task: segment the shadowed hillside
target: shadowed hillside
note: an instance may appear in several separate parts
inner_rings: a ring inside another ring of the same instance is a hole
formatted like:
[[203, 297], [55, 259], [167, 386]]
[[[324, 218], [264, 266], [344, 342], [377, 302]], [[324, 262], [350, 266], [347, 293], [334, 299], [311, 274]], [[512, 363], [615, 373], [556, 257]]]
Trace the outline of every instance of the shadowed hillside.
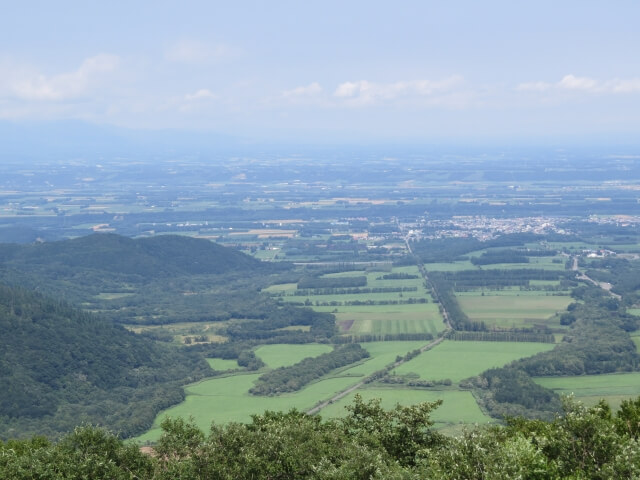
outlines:
[[94, 234], [72, 240], [26, 245], [0, 245], [0, 260], [7, 266], [16, 266], [64, 267], [68, 268], [82, 268], [143, 277], [161, 277], [190, 274], [220, 274], [232, 271], [275, 271], [273, 264], [266, 264], [235, 250], [219, 245], [207, 240], [173, 235], [165, 235], [140, 239], [133, 239], [113, 234]]
[[105, 425], [124, 435], [135, 434], [149, 427], [158, 411], [184, 399], [181, 385], [207, 375], [210, 370], [205, 361], [196, 354], [133, 334], [122, 327], [66, 305], [27, 291], [0, 285], [0, 414], [0, 439], [37, 433], [55, 436], [82, 422]]

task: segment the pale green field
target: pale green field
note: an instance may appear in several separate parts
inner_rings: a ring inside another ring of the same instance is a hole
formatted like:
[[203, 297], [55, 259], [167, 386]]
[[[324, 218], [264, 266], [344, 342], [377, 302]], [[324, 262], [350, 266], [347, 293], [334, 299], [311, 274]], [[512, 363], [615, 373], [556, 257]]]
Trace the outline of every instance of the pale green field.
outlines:
[[499, 269], [503, 270], [520, 269], [534, 269], [557, 270], [565, 270], [565, 266], [564, 262], [560, 263], [553, 263], [550, 259], [554, 257], [531, 257], [529, 263], [506, 263], [496, 264], [482, 265], [482, 269]]
[[231, 370], [240, 368], [236, 360], [230, 359], [210, 358], [206, 359], [210, 366], [213, 370], [222, 371]]
[[559, 296], [556, 294], [561, 294], [566, 296], [570, 295], [570, 292], [556, 291], [552, 292], [531, 290], [520, 290], [519, 287], [506, 287], [502, 290], [494, 290], [490, 289], [482, 290], [481, 289], [470, 291], [455, 292], [456, 297], [470, 297], [487, 296], [491, 297], [500, 296], [529, 296], [544, 297]]
[[[436, 304], [430, 303], [428, 304], [397, 305], [337, 307], [336, 319], [341, 328], [342, 333], [355, 334], [361, 334], [428, 333], [435, 335], [445, 327]], [[348, 329], [343, 329], [351, 325]]]
[[521, 342], [503, 342], [445, 341], [432, 349], [421, 354], [415, 358], [395, 369], [394, 373], [398, 375], [417, 374], [422, 380], [437, 380], [450, 379], [454, 382], [479, 374], [488, 369], [505, 365], [516, 359], [528, 357], [540, 352], [550, 350], [555, 346], [552, 344]]
[[[308, 295], [304, 296], [288, 295], [281, 297], [284, 302], [304, 302], [308, 299], [313, 305], [316, 302], [336, 302], [359, 301], [388, 301], [407, 300], [410, 298], [420, 298], [426, 295], [418, 291], [408, 291], [404, 292], [384, 292], [376, 293], [344, 294], [318, 295]], [[365, 289], [370, 287], [361, 287]], [[338, 305], [336, 308], [340, 308]]]
[[627, 309], [627, 312], [633, 315], [640, 316], [640, 308], [631, 308]]
[[420, 348], [428, 343], [428, 341], [390, 341], [386, 342], [371, 342], [361, 343], [361, 346], [367, 350], [371, 356], [362, 363], [342, 372], [343, 375], [362, 376], [367, 376], [374, 372], [382, 369], [395, 361], [397, 356], [403, 356], [413, 350]]
[[530, 280], [529, 282], [531, 286], [556, 286], [560, 285], [560, 281], [558, 280]]
[[551, 296], [531, 295], [479, 296], [458, 296], [458, 301], [462, 309], [472, 321], [483, 321], [487, 324], [502, 327], [521, 327], [529, 323], [543, 323], [557, 312], [564, 310], [572, 300], [569, 296]]
[[311, 357], [315, 357], [333, 350], [330, 345], [320, 344], [274, 344], [270, 345], [265, 345], [258, 347], [255, 351], [256, 356], [262, 360], [269, 368], [277, 368], [292, 365], [299, 362], [305, 358]]
[[249, 395], [248, 391], [260, 374], [250, 374], [246, 375], [235, 375], [203, 381], [186, 388], [187, 397], [184, 402], [163, 412], [157, 417], [151, 430], [134, 440], [143, 443], [157, 441], [161, 432], [159, 425], [166, 416], [187, 418], [192, 417], [197, 426], [205, 432], [209, 430], [211, 423], [249, 422], [252, 414], [259, 414], [266, 410], [287, 411], [292, 408], [307, 410], [320, 400], [325, 399], [355, 383], [357, 379], [347, 377], [331, 378], [314, 383], [299, 392], [271, 397]]
[[[463, 424], [486, 423], [496, 421], [483, 414], [470, 391], [446, 390], [439, 391], [399, 388], [401, 389], [371, 388], [357, 390], [365, 401], [375, 398], [380, 398], [382, 406], [386, 409], [391, 409], [397, 404], [406, 406], [422, 402], [431, 402], [443, 399], [443, 404], [431, 413], [431, 417], [436, 423], [436, 428], [454, 424]], [[346, 406], [352, 404], [354, 393], [327, 407], [319, 413], [324, 418], [330, 418], [341, 417], [347, 414]]]
[[577, 399], [582, 401], [586, 404], [592, 405], [601, 399], [608, 400], [613, 408], [617, 408], [622, 400], [627, 399], [634, 398], [640, 395], [640, 373], [635, 372], [631, 373], [626, 373], [599, 375], [569, 376], [561, 377], [539, 377], [533, 378], [537, 383], [558, 393], [567, 395], [574, 394]]
[[285, 284], [280, 284], [272, 285], [262, 290], [262, 292], [268, 293], [285, 292], [289, 292], [294, 291], [298, 288], [296, 283], [287, 283]]
[[[334, 394], [358, 382], [359, 377], [363, 377], [383, 368], [394, 361], [398, 355], [402, 356], [410, 351], [423, 346], [426, 342], [373, 342], [361, 344], [372, 354], [370, 358], [359, 364], [341, 372], [332, 378], [327, 378], [309, 385], [301, 391], [272, 397], [253, 396], [247, 393], [260, 374], [248, 374], [242, 373], [201, 381], [186, 388], [187, 397], [184, 402], [163, 412], [157, 417], [151, 430], [135, 440], [142, 442], [152, 442], [158, 440], [160, 433], [159, 425], [166, 416], [187, 418], [191, 415], [199, 427], [207, 431], [212, 421], [219, 423], [227, 423], [232, 421], [245, 422], [250, 420], [251, 414], [261, 413], [265, 410], [288, 410], [292, 408], [307, 410], [319, 401], [329, 398]], [[282, 355], [282, 345], [267, 345], [256, 350], [259, 356], [268, 360], [270, 366], [274, 367], [282, 364], [291, 363], [297, 358], [324, 353], [315, 347], [331, 347], [324, 345], [284, 345], [284, 347], [304, 347], [294, 354]]]

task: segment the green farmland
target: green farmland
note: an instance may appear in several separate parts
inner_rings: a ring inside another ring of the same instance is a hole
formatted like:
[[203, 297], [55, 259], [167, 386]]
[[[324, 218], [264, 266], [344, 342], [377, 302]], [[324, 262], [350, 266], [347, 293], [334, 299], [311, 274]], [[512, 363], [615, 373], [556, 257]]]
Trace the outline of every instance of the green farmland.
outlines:
[[[435, 427], [440, 428], [458, 424], [490, 423], [496, 421], [482, 413], [471, 392], [459, 390], [443, 390], [437, 391], [400, 388], [383, 388], [374, 387], [357, 390], [365, 401], [377, 398], [381, 399], [381, 405], [387, 409], [393, 408], [396, 404], [405, 405], [410, 405], [422, 402], [432, 402], [443, 399], [442, 405], [432, 412], [431, 418], [435, 421]], [[321, 412], [322, 418], [339, 417], [344, 416], [347, 412], [345, 407], [351, 404], [355, 394], [351, 394], [329, 406]]]
[[218, 371], [235, 370], [240, 368], [236, 360], [232, 359], [231, 360], [216, 358], [208, 358], [207, 361], [212, 369]]
[[554, 346], [553, 344], [518, 342], [505, 342], [445, 341], [397, 368], [392, 372], [397, 375], [408, 375], [417, 376], [423, 380], [438, 380], [451, 379], [454, 383], [467, 378], [476, 375], [490, 368], [502, 366], [514, 360], [530, 356], [543, 351], [551, 350]]
[[331, 346], [323, 344], [303, 344], [299, 345], [285, 344], [274, 344], [270, 345], [265, 345], [260, 347], [255, 350], [256, 355], [270, 368], [277, 368], [292, 365], [299, 362], [305, 358], [310, 357], [315, 357], [333, 350]]
[[[160, 434], [159, 426], [165, 416], [186, 418], [192, 416], [199, 427], [208, 431], [211, 422], [226, 423], [233, 421], [244, 422], [250, 420], [251, 415], [263, 412], [265, 409], [283, 411], [295, 408], [302, 410], [310, 409], [319, 401], [329, 398], [336, 393], [358, 382], [360, 378], [370, 374], [395, 361], [396, 356], [405, 354], [409, 351], [421, 347], [425, 342], [371, 342], [363, 345], [372, 356], [363, 362], [345, 370], [336, 372], [316, 382], [312, 383], [299, 392], [269, 397], [249, 395], [248, 391], [260, 375], [259, 373], [249, 373], [240, 372], [199, 382], [185, 388], [187, 396], [184, 402], [161, 413], [157, 418], [152, 429], [136, 439], [143, 443], [156, 441]], [[331, 350], [330, 345], [268, 345], [257, 348], [256, 354], [272, 368], [293, 364], [307, 357], [320, 355]], [[213, 359], [213, 365], [231, 365], [230, 363], [216, 364], [220, 359]]]
[[[533, 324], [550, 324], [549, 319], [557, 313], [565, 309], [572, 301], [569, 296], [541, 295], [536, 295], [462, 295], [458, 296], [458, 302], [463, 310], [472, 321], [483, 321], [488, 325], [503, 328], [531, 326]], [[555, 322], [555, 326], [559, 326], [559, 322]]]
[[573, 394], [578, 399], [589, 405], [595, 404], [601, 399], [607, 400], [613, 408], [617, 408], [622, 400], [634, 398], [640, 395], [640, 372], [628, 373], [556, 377], [538, 377], [533, 379], [539, 384], [560, 394], [569, 395]]
[[[395, 267], [390, 271], [351, 271], [328, 274], [321, 278], [342, 278], [366, 276], [366, 289], [405, 288], [415, 289], [414, 291], [394, 292], [377, 292], [359, 293], [294, 295], [298, 285], [292, 283], [275, 285], [266, 288], [264, 292], [274, 295], [286, 302], [306, 303], [318, 311], [335, 313], [340, 333], [352, 335], [367, 335], [420, 334], [427, 333], [435, 336], [444, 329], [442, 317], [437, 306], [433, 301], [416, 266]], [[418, 278], [382, 278], [388, 274], [413, 276]], [[363, 303], [355, 305], [346, 303]], [[400, 303], [410, 301], [416, 303]]]

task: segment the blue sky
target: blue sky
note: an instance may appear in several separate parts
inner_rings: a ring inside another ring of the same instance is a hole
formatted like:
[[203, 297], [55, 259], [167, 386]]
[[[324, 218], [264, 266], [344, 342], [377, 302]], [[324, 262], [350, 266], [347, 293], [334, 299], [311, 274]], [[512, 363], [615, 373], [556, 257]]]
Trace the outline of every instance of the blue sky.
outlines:
[[491, 138], [530, 139], [556, 137], [631, 137], [640, 133], [640, 1], [448, 1], [270, 1], [204, 2], [189, 1], [7, 2], [0, 18], [0, 119], [20, 122], [76, 120], [127, 127], [195, 129], [255, 138], [306, 139], [317, 141], [422, 141]]

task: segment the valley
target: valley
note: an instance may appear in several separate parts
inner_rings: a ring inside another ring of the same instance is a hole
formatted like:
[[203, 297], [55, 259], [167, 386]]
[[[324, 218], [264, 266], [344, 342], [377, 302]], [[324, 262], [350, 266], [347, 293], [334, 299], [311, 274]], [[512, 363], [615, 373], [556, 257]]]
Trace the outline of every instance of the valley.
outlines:
[[[499, 423], [506, 414], [550, 419], [560, 410], [559, 394], [573, 394], [591, 405], [602, 397], [616, 405], [639, 394], [633, 386], [638, 365], [637, 340], [639, 290], [640, 217], [635, 216], [636, 193], [629, 175], [602, 182], [594, 162], [566, 163], [575, 173], [575, 184], [552, 179], [543, 171], [513, 165], [509, 180], [496, 177], [498, 162], [469, 160], [466, 164], [407, 160], [382, 173], [383, 164], [363, 159], [355, 173], [324, 159], [322, 171], [302, 160], [260, 159], [212, 170], [194, 163], [138, 165], [135, 175], [126, 164], [110, 163], [81, 174], [91, 180], [48, 189], [60, 166], [40, 166], [22, 179], [16, 174], [4, 177], [0, 238], [12, 243], [0, 244], [0, 282], [65, 302], [106, 323], [122, 326], [145, 342], [201, 359], [198, 377], [175, 379], [183, 392], [168, 404], [156, 403], [126, 436], [142, 443], [157, 443], [166, 417], [191, 417], [203, 431], [212, 423], [245, 422], [265, 410], [311, 412], [326, 418], [343, 418], [356, 393], [365, 399], [380, 398], [384, 407], [444, 399], [432, 416], [439, 431], [457, 436], [465, 425]], [[320, 362], [305, 362], [358, 343], [368, 357], [320, 370]], [[5, 436], [23, 427], [26, 435], [45, 418], [28, 416], [5, 419]], [[272, 371], [280, 380], [268, 380], [278, 393], [256, 394], [256, 388]], [[86, 418], [109, 425], [107, 418], [96, 412]], [[49, 419], [46, 427], [53, 433], [65, 427]], [[129, 180], [115, 194], [114, 178]], [[174, 172], [170, 184], [165, 177], [168, 168]], [[631, 165], [621, 161], [620, 173]], [[284, 168], [269, 169], [276, 162]]]

